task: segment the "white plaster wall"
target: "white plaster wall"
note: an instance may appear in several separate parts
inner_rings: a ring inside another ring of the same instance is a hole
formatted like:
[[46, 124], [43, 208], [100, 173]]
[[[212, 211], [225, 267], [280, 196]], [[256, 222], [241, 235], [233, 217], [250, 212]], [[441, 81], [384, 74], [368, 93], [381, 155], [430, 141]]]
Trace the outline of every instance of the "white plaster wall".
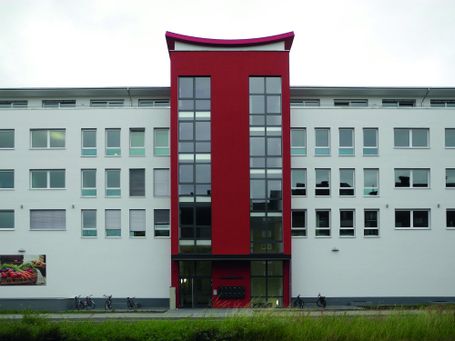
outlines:
[[[15, 190], [0, 190], [0, 208], [15, 210], [15, 231], [0, 231], [0, 254], [18, 254], [18, 249], [25, 249], [27, 254], [47, 254], [47, 286], [1, 286], [0, 298], [42, 298], [71, 297], [78, 294], [100, 297], [104, 294], [111, 294], [115, 297], [133, 296], [155, 298], [168, 298], [170, 282], [170, 239], [154, 239], [153, 208], [170, 208], [170, 198], [154, 198], [153, 193], [153, 168], [169, 168], [169, 157], [153, 157], [153, 127], [169, 127], [169, 108], [101, 108], [37, 109], [21, 110], [0, 110], [1, 128], [15, 128], [15, 150], [0, 150], [0, 169], [15, 169]], [[29, 209], [66, 209], [66, 231], [29, 231]], [[66, 148], [62, 150], [30, 150], [30, 132], [31, 128], [66, 128]], [[66, 190], [30, 190], [29, 179], [29, 169], [55, 169], [66, 168]], [[110, 208], [122, 209], [122, 238], [104, 238], [104, 210]], [[139, 198], [129, 198], [129, 168], [146, 168], [146, 196]], [[146, 238], [130, 238], [128, 229], [129, 209], [146, 209]], [[81, 198], [80, 191], [81, 184], [80, 173], [81, 168], [97, 168], [97, 198]], [[146, 157], [129, 157], [129, 131], [130, 127], [144, 127], [146, 134], [145, 145]], [[81, 140], [81, 128], [97, 128], [97, 158], [80, 158]], [[121, 198], [105, 198], [105, 168], [121, 168]], [[104, 157], [105, 128], [121, 128], [121, 157]], [[97, 209], [98, 238], [81, 238], [81, 209]]]
[[[292, 208], [307, 208], [308, 238], [292, 238], [292, 295], [315, 296], [320, 292], [330, 297], [451, 296], [455, 296], [455, 230], [446, 230], [446, 208], [455, 208], [455, 190], [445, 189], [445, 168], [455, 167], [455, 149], [444, 149], [444, 127], [455, 127], [455, 110], [434, 108], [406, 108], [400, 109], [366, 108], [291, 108], [291, 127], [307, 127], [308, 157], [292, 157], [292, 168], [307, 168], [307, 196], [292, 198]], [[426, 149], [394, 149], [393, 127], [421, 127], [430, 128], [430, 147]], [[430, 230], [396, 230], [394, 219], [395, 208], [430, 208]], [[430, 189], [394, 189], [394, 168], [419, 168], [430, 168]], [[331, 157], [314, 157], [314, 127], [331, 127]], [[338, 127], [355, 127], [355, 157], [338, 157]], [[362, 194], [363, 186], [363, 168], [380, 168], [380, 196], [376, 198], [364, 198]], [[362, 157], [363, 127], [379, 127], [379, 157]], [[355, 168], [356, 196], [351, 198], [339, 198], [339, 168]], [[367, 208], [380, 209], [380, 236], [376, 238], [363, 237], [363, 211]], [[315, 168], [331, 168], [331, 197], [325, 198], [314, 197], [315, 177]], [[340, 208], [355, 209], [356, 236], [352, 238], [339, 237], [339, 212]], [[331, 209], [331, 220], [332, 234], [331, 238], [315, 237], [315, 212], [317, 208]], [[336, 247], [340, 252], [331, 252]]]

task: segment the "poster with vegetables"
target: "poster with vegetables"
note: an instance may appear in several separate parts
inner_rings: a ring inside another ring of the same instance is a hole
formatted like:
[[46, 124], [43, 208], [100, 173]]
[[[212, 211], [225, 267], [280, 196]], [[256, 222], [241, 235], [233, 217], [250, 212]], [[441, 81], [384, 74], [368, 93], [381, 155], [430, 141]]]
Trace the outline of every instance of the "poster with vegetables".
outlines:
[[46, 255], [0, 255], [0, 285], [46, 285]]

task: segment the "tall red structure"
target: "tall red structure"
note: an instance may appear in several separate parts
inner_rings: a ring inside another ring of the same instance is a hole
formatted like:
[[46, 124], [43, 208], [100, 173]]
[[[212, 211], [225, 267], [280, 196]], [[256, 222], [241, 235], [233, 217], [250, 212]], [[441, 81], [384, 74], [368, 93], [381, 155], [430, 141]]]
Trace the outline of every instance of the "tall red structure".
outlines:
[[291, 248], [290, 219], [290, 152], [289, 53], [294, 36], [292, 32], [270, 37], [240, 40], [203, 39], [167, 32], [166, 36], [171, 62], [171, 200], [172, 286], [177, 287], [177, 306], [184, 307], [209, 306], [215, 307], [262, 306], [288, 306], [290, 298], [290, 270]]

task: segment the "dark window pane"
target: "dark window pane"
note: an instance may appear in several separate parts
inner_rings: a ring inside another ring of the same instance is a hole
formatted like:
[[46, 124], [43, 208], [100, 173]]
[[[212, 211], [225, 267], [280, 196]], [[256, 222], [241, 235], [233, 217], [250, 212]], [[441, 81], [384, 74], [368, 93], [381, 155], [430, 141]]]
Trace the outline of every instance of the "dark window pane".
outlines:
[[292, 227], [295, 228], [304, 228], [305, 226], [305, 216], [306, 212], [304, 211], [292, 211]]
[[411, 211], [396, 211], [395, 214], [395, 226], [398, 227], [411, 227], [410, 212]]
[[193, 225], [194, 223], [194, 211], [193, 207], [180, 207], [180, 225]]
[[196, 207], [196, 225], [199, 226], [210, 226], [211, 224], [211, 207], [209, 206], [205, 207], [203, 206], [201, 207]]
[[429, 227], [428, 211], [413, 211], [413, 227]]
[[130, 169], [130, 196], [145, 196], [145, 169]]

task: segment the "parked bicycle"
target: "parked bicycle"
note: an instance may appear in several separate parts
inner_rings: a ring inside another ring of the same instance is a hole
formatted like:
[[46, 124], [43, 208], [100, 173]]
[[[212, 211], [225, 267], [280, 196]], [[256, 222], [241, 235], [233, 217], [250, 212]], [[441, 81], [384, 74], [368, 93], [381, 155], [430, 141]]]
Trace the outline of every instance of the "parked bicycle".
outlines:
[[319, 292], [316, 303], [318, 307], [326, 308], [327, 303], [326, 302], [326, 297], [321, 295]]
[[113, 309], [112, 306], [112, 295], [102, 295], [105, 297], [105, 301], [104, 306], [105, 310], [109, 310], [109, 311]]
[[136, 303], [135, 301], [135, 297], [127, 297], [127, 309], [130, 310], [136, 310], [136, 309], [140, 308], [140, 304]]
[[79, 295], [74, 297], [74, 303], [75, 309], [79, 310], [84, 309], [95, 309], [96, 305], [94, 300], [92, 297], [92, 295], [86, 296], [85, 298], [81, 298], [81, 295]]
[[298, 308], [303, 309], [304, 303], [303, 299], [300, 297], [300, 293], [296, 298], [293, 303], [293, 307], [296, 308]]

